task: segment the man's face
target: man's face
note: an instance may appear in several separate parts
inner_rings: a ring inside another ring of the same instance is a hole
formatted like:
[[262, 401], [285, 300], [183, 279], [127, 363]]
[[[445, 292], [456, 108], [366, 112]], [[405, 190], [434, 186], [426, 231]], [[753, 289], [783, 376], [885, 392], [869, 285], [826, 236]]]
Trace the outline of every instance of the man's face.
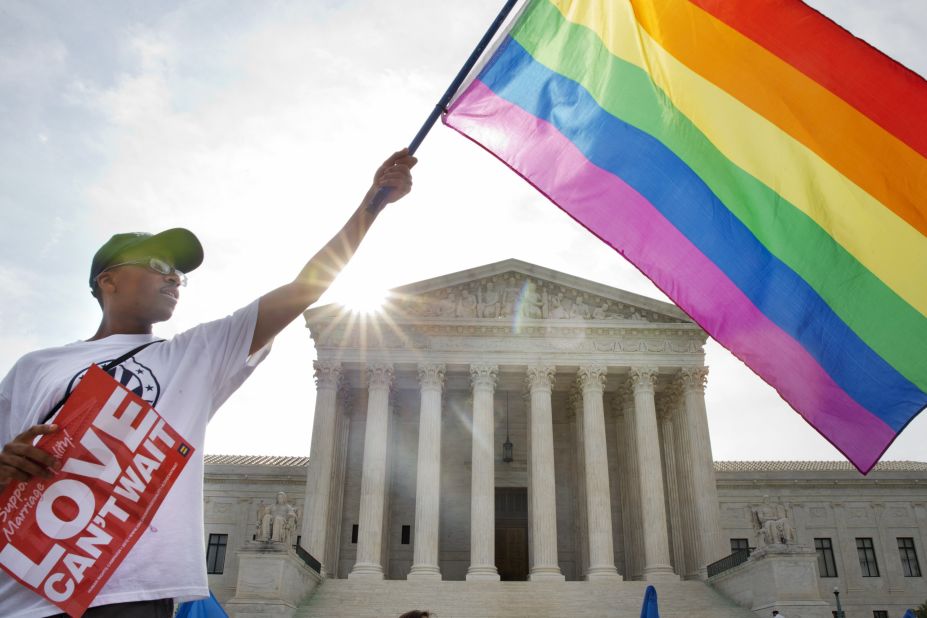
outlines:
[[[114, 311], [117, 315], [130, 316], [151, 324], [167, 320], [171, 317], [180, 295], [180, 277], [176, 274], [165, 275], [153, 270], [144, 264], [126, 264], [115, 268], [101, 275], [101, 289], [105, 289], [104, 298], [109, 310]], [[110, 285], [104, 287], [102, 278], [106, 276], [110, 277]]]

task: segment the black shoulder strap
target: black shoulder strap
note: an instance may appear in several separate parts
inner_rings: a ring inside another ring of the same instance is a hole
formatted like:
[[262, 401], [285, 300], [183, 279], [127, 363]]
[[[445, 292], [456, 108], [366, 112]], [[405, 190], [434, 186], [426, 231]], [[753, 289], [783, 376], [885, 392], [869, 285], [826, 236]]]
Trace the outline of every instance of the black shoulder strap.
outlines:
[[[101, 367], [105, 372], [110, 373], [119, 365], [142, 350], [155, 343], [162, 341], [164, 339], [158, 339], [144, 343], [117, 358], [110, 361]], [[42, 424], [47, 423], [61, 408], [70, 396], [71, 392], [68, 392], [45, 416], [42, 420]]]

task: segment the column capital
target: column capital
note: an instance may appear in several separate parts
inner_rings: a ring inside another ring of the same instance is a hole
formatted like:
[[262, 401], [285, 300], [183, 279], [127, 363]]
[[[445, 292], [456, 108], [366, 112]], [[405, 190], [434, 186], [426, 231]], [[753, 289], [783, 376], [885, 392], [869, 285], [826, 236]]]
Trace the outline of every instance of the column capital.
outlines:
[[629, 383], [634, 393], [645, 391], [653, 392], [654, 387], [657, 379], [658, 369], [654, 367], [631, 367], [629, 371]]
[[384, 363], [374, 363], [367, 366], [368, 388], [372, 389], [376, 388], [389, 389], [392, 384], [394, 373], [392, 364]]
[[680, 369], [678, 376], [677, 381], [684, 391], [693, 390], [697, 390], [703, 392], [707, 381], [708, 367], [692, 367]]
[[422, 389], [432, 389], [441, 390], [444, 386], [446, 366], [443, 364], [418, 364], [418, 375], [420, 383]]
[[585, 366], [580, 367], [577, 373], [577, 383], [584, 393], [594, 391], [603, 391], [607, 378], [607, 367], [598, 365]]
[[470, 369], [471, 383], [474, 388], [479, 387], [487, 387], [493, 390], [497, 383], [498, 366], [487, 364], [471, 364]]
[[314, 378], [316, 382], [317, 388], [327, 388], [337, 390], [341, 384], [342, 374], [341, 362], [319, 360], [313, 361], [314, 373]]
[[541, 389], [551, 391], [553, 384], [556, 371], [556, 367], [552, 365], [535, 365], [527, 367], [526, 385], [529, 390]]

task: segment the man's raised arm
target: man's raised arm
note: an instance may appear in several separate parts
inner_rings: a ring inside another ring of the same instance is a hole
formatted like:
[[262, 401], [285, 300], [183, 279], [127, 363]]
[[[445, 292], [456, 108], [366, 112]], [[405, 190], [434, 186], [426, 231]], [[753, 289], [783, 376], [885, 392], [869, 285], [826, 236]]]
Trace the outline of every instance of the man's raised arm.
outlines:
[[312, 257], [293, 281], [278, 288], [260, 298], [258, 316], [249, 353], [253, 353], [262, 348], [287, 325], [321, 297], [355, 252], [375, 219], [378, 213], [368, 210], [368, 206], [381, 187], [391, 189], [385, 198], [386, 203], [395, 202], [410, 192], [412, 184], [411, 169], [417, 161], [404, 149], [393, 154], [377, 170], [372, 185], [357, 209], [338, 233], [330, 239], [326, 245]]

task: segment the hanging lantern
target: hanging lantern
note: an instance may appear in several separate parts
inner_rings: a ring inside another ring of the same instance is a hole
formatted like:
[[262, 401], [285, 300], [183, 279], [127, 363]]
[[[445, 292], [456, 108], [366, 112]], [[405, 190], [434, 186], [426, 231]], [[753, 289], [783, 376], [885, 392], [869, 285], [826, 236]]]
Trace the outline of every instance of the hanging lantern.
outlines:
[[508, 393], [506, 390], [506, 440], [503, 444], [502, 459], [503, 462], [510, 463], [513, 461], [513, 446], [509, 436], [509, 416]]

